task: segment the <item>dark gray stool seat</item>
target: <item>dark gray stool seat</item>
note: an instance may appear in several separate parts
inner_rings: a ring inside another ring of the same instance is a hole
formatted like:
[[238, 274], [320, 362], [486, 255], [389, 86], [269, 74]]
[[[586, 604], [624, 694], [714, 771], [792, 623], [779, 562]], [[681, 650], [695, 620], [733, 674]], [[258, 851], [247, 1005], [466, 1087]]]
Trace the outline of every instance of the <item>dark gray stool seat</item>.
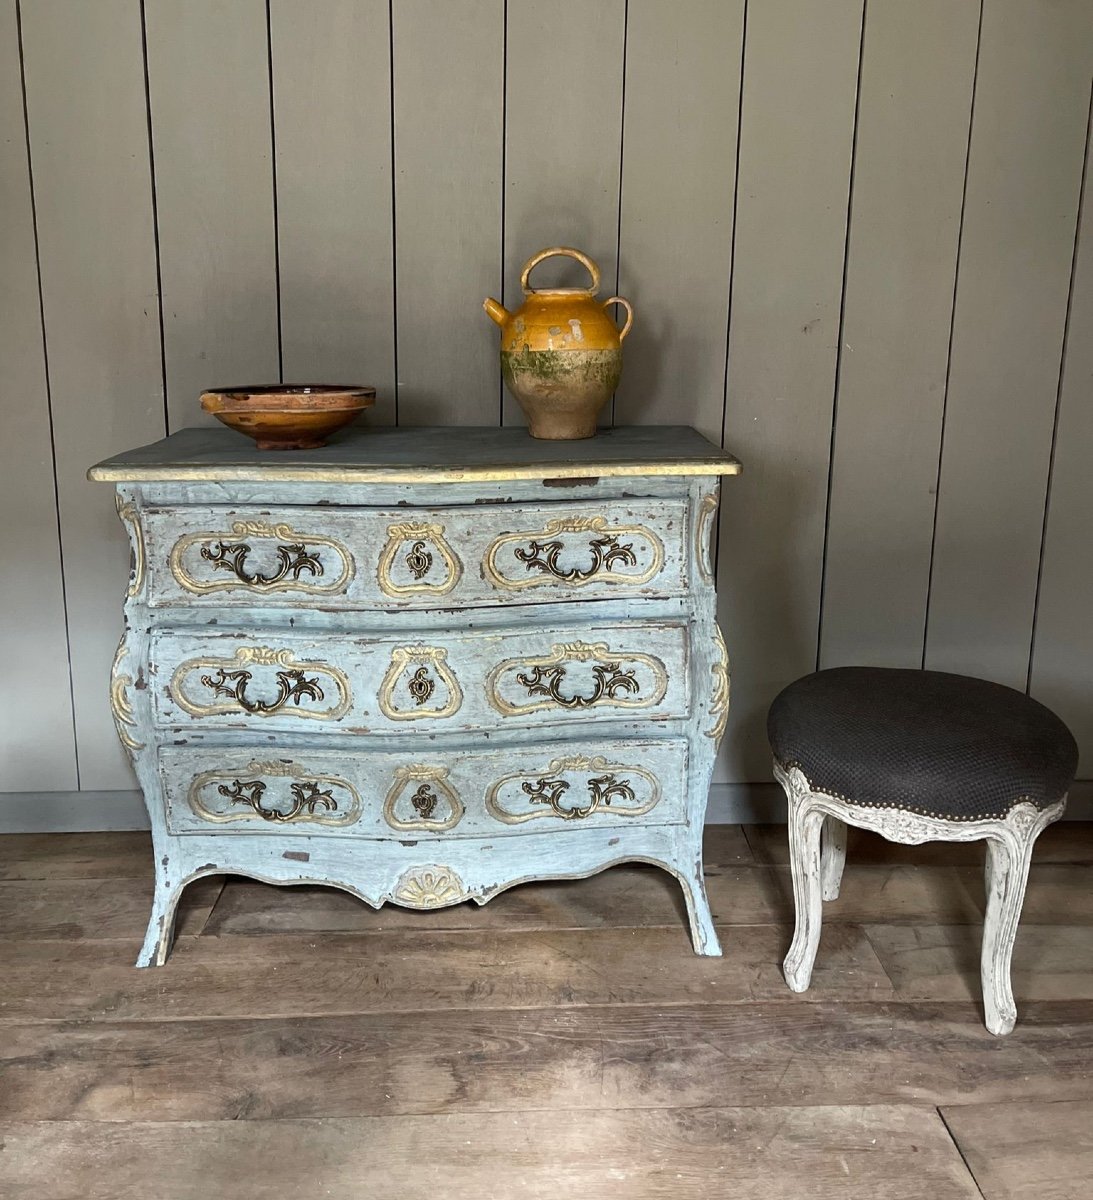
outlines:
[[784, 768], [799, 767], [813, 788], [864, 806], [889, 807], [956, 821], [1004, 818], [1014, 806], [1024, 801], [1042, 809], [1064, 797], [1077, 769], [1078, 748], [1068, 728], [1046, 706], [1013, 689], [983, 680], [943, 672], [847, 666], [818, 672], [790, 684], [774, 701], [768, 716], [768, 735], [775, 758]]
[[912, 842], [985, 840], [987, 903], [981, 958], [981, 973], [987, 1029], [996, 1034], [1007, 1034], [1017, 1021], [1009, 970], [1034, 844], [1041, 830], [1061, 816], [1078, 761], [1078, 750], [1070, 731], [1049, 709], [1018, 691], [982, 680], [947, 673], [849, 666], [818, 672], [789, 685], [774, 701], [767, 720], [775, 774], [787, 794], [790, 859], [796, 914], [795, 934], [784, 964], [786, 982], [798, 993], [809, 987], [820, 936], [823, 901], [837, 899], [845, 860], [847, 824], [870, 829], [895, 842]]

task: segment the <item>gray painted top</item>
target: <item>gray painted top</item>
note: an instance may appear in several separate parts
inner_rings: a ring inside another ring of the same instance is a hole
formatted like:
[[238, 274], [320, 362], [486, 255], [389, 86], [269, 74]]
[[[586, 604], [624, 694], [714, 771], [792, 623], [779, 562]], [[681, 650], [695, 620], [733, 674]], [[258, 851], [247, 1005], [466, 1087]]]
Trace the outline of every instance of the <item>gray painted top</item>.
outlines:
[[739, 474], [740, 462], [687, 426], [606, 428], [592, 439], [560, 442], [533, 439], [523, 427], [390, 428], [358, 425], [335, 435], [325, 448], [303, 451], [260, 451], [249, 438], [225, 428], [194, 428], [182, 430], [160, 441], [112, 457], [91, 468], [88, 478], [99, 481], [209, 480], [409, 483], [618, 476]]

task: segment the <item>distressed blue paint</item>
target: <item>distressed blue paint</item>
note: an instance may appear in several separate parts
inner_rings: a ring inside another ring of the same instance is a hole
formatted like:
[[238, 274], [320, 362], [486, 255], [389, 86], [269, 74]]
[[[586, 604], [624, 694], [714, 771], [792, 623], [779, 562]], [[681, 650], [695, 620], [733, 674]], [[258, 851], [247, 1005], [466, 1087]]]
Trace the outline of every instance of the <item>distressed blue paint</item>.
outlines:
[[[708, 545], [719, 472], [734, 473], [736, 464], [690, 431], [666, 430], [658, 447], [644, 429], [604, 439], [617, 459], [628, 452], [633, 474], [598, 477], [595, 443], [577, 443], [571, 454], [588, 462], [588, 475], [558, 486], [559, 463], [540, 444], [508, 437], [499, 472], [540, 462], [538, 478], [413, 483], [398, 478], [398, 464], [436, 467], [437, 432], [387, 434], [390, 478], [364, 483], [353, 474], [373, 435], [357, 432], [336, 450], [345, 480], [274, 479], [286, 457], [259, 454], [216, 430], [192, 431], [101, 465], [92, 475], [114, 480], [135, 554], [123, 641], [113, 678], [114, 714], [145, 794], [155, 846], [156, 892], [140, 965], [162, 964], [169, 952], [177, 900], [185, 884], [206, 874], [233, 873], [285, 884], [311, 882], [344, 888], [369, 903], [431, 908], [471, 899], [481, 904], [508, 886], [531, 879], [581, 877], [626, 860], [655, 863], [680, 880], [697, 953], [721, 953], [703, 887], [701, 837], [717, 738], [728, 695], [720, 679]], [[443, 432], [446, 462], [482, 458], [479, 430]], [[679, 466], [688, 456], [708, 463], [708, 474]], [[185, 478], [196, 460], [206, 463], [205, 478]]]

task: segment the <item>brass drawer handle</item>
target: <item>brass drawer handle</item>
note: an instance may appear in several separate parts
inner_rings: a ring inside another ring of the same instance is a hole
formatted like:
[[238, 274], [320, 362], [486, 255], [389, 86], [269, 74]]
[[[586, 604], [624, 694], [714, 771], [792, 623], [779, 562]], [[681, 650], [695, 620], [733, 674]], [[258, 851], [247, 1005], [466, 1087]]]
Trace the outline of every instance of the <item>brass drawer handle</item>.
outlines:
[[592, 694], [586, 697], [576, 693], [565, 697], [560, 690], [566, 674], [564, 666], [557, 664], [549, 666], [535, 665], [530, 673], [519, 673], [516, 677], [518, 682], [525, 686], [530, 696], [539, 695], [548, 697], [560, 706], [571, 709], [588, 708], [605, 699], [615, 700], [622, 694], [638, 695], [641, 690], [632, 670], [623, 671], [617, 663], [592, 665], [592, 673], [595, 681]]
[[277, 671], [275, 676], [278, 689], [277, 697], [269, 702], [258, 699], [252, 700], [245, 695], [245, 691], [252, 677], [252, 672], [245, 670], [229, 670], [219, 667], [215, 676], [201, 675], [201, 683], [213, 689], [214, 695], [232, 697], [246, 712], [254, 714], [273, 714], [291, 701], [298, 707], [306, 697], [320, 702], [325, 696], [316, 677], [307, 678], [302, 670], [294, 669]]
[[[191, 594], [204, 595], [243, 587], [261, 593], [291, 592], [319, 596], [344, 592], [355, 574], [355, 564], [350, 550], [331, 536], [298, 532], [285, 522], [273, 523], [257, 520], [232, 521], [229, 531], [208, 530], [187, 534], [175, 541], [169, 559], [169, 568], [177, 585]], [[274, 541], [275, 561], [267, 572], [250, 569], [249, 560], [260, 540]], [[212, 565], [213, 578], [205, 578], [203, 572], [193, 573], [198, 558], [186, 559], [194, 548], [199, 548], [199, 558]], [[220, 572], [231, 578], [216, 578]]]
[[[336, 721], [344, 717], [351, 707], [352, 695], [349, 678], [338, 666], [320, 661], [297, 661], [292, 650], [258, 646], [237, 647], [233, 657], [204, 656], [183, 660], [174, 671], [168, 690], [169, 699], [192, 717], [203, 718], [242, 712], [262, 717], [283, 713], [301, 719]], [[277, 689], [272, 699], [256, 698], [250, 688], [256, 676]], [[265, 672], [255, 672], [256, 667], [273, 668], [273, 679]]]
[[248, 805], [264, 820], [275, 822], [289, 822], [305, 815], [314, 816], [319, 805], [327, 812], [336, 812], [338, 805], [331, 792], [321, 790], [315, 782], [291, 783], [290, 788], [294, 802], [292, 808], [286, 811], [264, 807], [261, 802], [268, 785], [259, 780], [242, 781], [235, 779], [231, 786], [219, 785], [216, 791], [234, 804]]
[[514, 771], [497, 779], [486, 792], [485, 807], [490, 816], [507, 825], [519, 825], [529, 821], [558, 818], [564, 821], [581, 821], [601, 812], [620, 818], [637, 818], [649, 813], [663, 799], [659, 779], [645, 767], [619, 762], [609, 762], [603, 756], [577, 755], [553, 759], [548, 766]]
[[[187, 799], [190, 811], [203, 822], [221, 824], [253, 821], [255, 816], [272, 825], [294, 824], [342, 827], [354, 824], [361, 816], [362, 802], [359, 793], [349, 780], [333, 774], [314, 774], [295, 762], [283, 760], [252, 760], [244, 765], [206, 771], [195, 776], [189, 788]], [[270, 803], [271, 792], [278, 798], [276, 805]], [[224, 798], [226, 804], [216, 800], [217, 796]]]
[[[619, 708], [648, 708], [660, 703], [668, 690], [668, 675], [664, 662], [651, 655], [634, 651], [612, 652], [606, 643], [555, 643], [549, 655], [539, 658], [519, 658], [503, 660], [491, 669], [486, 681], [486, 692], [490, 705], [505, 716], [516, 716], [555, 707], [581, 711], [604, 703]], [[588, 663], [587, 671], [573, 672], [581, 676], [584, 688], [591, 686], [591, 694], [563, 693], [568, 665], [572, 663]], [[525, 688], [526, 696], [518, 699], [502, 694], [514, 685]], [[639, 666], [646, 678], [638, 678]]]
[[566, 544], [561, 540], [541, 542], [532, 538], [527, 548], [514, 547], [514, 555], [524, 563], [529, 572], [535, 568], [565, 583], [587, 582], [605, 569], [609, 571], [616, 562], [631, 566], [637, 565], [632, 543], [619, 545], [617, 533], [605, 533], [589, 540], [589, 548], [592, 558], [592, 565], [586, 571], [575, 567], [569, 570], [563, 570], [557, 561]]
[[602, 807], [609, 807], [613, 798], [634, 802], [635, 794], [628, 780], [618, 780], [613, 773], [587, 780], [589, 799], [587, 804], [568, 807], [561, 803], [561, 798], [570, 788], [569, 782], [563, 779], [540, 778], [536, 781], [527, 781], [522, 784], [522, 789], [529, 797], [530, 803], [548, 804], [555, 814], [565, 820], [581, 819], [586, 818]]
[[[541, 529], [503, 533], [490, 543], [483, 560], [483, 575], [494, 587], [511, 590], [550, 586], [556, 581], [574, 587], [590, 584], [635, 587], [649, 583], [665, 566], [665, 551], [661, 539], [652, 529], [639, 524], [609, 525], [606, 517], [598, 515], [591, 517], [570, 517], [549, 519]], [[563, 567], [560, 560], [568, 546], [575, 546], [579, 553], [583, 543], [592, 559], [588, 567]], [[513, 560], [524, 565], [523, 574], [512, 572]]]
[[214, 568], [230, 571], [245, 585], [266, 587], [281, 582], [290, 576], [296, 582], [305, 571], [313, 578], [324, 575], [324, 569], [316, 552], [309, 552], [303, 543], [277, 544], [276, 551], [278, 565], [273, 573], [266, 575], [259, 572], [251, 575], [246, 568], [246, 560], [252, 549], [249, 543], [241, 542], [233, 543], [218, 541], [215, 548], [205, 547], [201, 548], [201, 556], [213, 564]]

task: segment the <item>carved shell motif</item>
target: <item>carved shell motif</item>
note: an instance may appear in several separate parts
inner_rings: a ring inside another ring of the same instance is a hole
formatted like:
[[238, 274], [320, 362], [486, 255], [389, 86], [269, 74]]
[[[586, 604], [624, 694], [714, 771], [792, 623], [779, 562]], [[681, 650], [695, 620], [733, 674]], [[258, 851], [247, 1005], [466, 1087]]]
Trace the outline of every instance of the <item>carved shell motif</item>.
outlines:
[[400, 878], [391, 897], [398, 904], [417, 909], [433, 909], [457, 903], [468, 898], [458, 875], [448, 867], [439, 865], [426, 865], [408, 869]]

